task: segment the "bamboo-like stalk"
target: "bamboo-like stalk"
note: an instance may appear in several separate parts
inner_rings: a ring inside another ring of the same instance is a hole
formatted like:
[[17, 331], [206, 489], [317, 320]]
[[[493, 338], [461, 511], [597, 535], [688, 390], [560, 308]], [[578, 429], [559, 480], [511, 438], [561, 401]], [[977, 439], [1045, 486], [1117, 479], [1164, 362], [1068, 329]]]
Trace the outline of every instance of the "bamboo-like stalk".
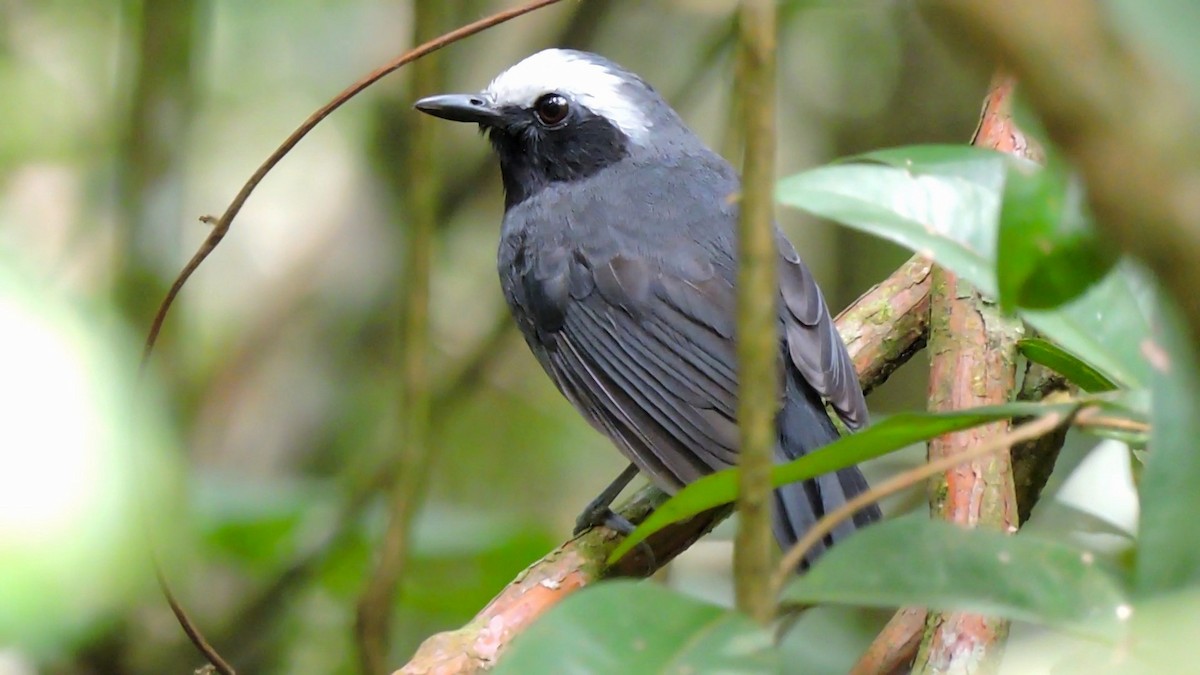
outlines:
[[741, 101], [744, 152], [738, 245], [737, 310], [738, 404], [737, 413], [740, 435], [738, 516], [739, 526], [735, 536], [734, 565], [736, 603], [739, 609], [766, 626], [774, 616], [774, 601], [767, 582], [772, 568], [771, 509], [773, 451], [776, 437], [775, 417], [778, 407], [777, 271], [777, 252], [774, 228], [775, 96], [776, 9], [774, 0], [743, 0], [739, 14], [739, 79], [736, 94]]

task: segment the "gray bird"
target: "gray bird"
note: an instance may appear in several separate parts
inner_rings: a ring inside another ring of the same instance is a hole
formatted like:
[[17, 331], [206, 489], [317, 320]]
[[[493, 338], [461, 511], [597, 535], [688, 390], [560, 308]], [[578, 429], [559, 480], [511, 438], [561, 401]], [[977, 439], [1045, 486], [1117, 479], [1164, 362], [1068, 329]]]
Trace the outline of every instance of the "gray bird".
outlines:
[[[478, 123], [498, 154], [505, 193], [505, 210], [497, 260], [503, 293], [532, 352], [559, 389], [593, 427], [610, 438], [631, 464], [579, 517], [577, 531], [600, 523], [627, 533], [632, 527], [608, 508], [639, 470], [669, 494], [701, 476], [736, 464], [739, 441], [736, 420], [735, 291], [739, 180], [733, 168], [692, 133], [669, 105], [640, 77], [595, 54], [552, 48], [533, 55], [506, 70], [479, 94], [431, 96], [415, 103], [416, 109], [451, 121]], [[849, 429], [864, 427], [869, 417], [856, 373], [815, 281], [789, 241], [776, 229], [779, 257], [779, 324], [782, 382], [775, 456], [779, 462], [795, 459], [839, 437], [822, 404], [826, 398]], [[868, 488], [860, 471], [854, 467], [776, 490], [773, 529], [781, 546], [792, 545], [820, 516]], [[807, 560], [855, 529], [880, 518], [874, 505], [837, 529]]]

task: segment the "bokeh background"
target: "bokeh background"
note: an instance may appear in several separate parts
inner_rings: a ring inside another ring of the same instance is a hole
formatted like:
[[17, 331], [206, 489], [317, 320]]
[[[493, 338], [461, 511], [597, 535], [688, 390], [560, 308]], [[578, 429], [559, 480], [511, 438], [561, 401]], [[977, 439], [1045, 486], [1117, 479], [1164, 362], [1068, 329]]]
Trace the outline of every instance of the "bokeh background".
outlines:
[[[167, 286], [209, 231], [199, 217], [219, 214], [255, 168], [307, 115], [365, 72], [411, 46], [412, 0], [295, 0], [284, 4], [227, 0], [0, 0], [0, 309], [4, 395], [38, 403], [37, 415], [0, 421], [0, 474], [44, 499], [61, 521], [32, 547], [13, 532], [45, 515], [29, 499], [1, 501], [0, 555], [32, 550], [18, 568], [0, 566], [0, 589], [47, 590], [32, 601], [1, 603], [0, 673], [181, 673], [201, 664], [156, 590], [144, 543], [152, 539], [179, 598], [227, 658], [247, 673], [356, 673], [352, 644], [354, 610], [387, 518], [382, 489], [399, 456], [398, 401], [406, 221], [404, 191], [415, 171], [438, 170], [443, 178], [432, 278], [433, 459], [412, 538], [412, 561], [401, 583], [391, 646], [398, 666], [427, 634], [464, 623], [507, 581], [568, 534], [579, 509], [624, 466], [617, 453], [561, 400], [507, 320], [493, 262], [503, 197], [487, 145], [468, 127], [443, 125], [434, 169], [406, 165], [414, 96], [402, 70], [353, 100], [304, 139], [254, 193], [221, 246], [186, 287], [164, 330], [146, 381], [135, 382], [140, 341]], [[988, 75], [956, 61], [904, 1], [785, 2], [781, 4], [780, 176], [861, 151], [910, 143], [967, 142], [974, 128]], [[732, 2], [710, 0], [597, 0], [563, 3], [446, 48], [441, 56], [448, 91], [477, 91], [504, 67], [548, 45], [599, 51], [655, 84], [702, 137], [731, 157], [737, 141], [729, 132], [733, 101]], [[844, 307], [908, 256], [886, 243], [784, 211], [783, 225], [837, 309]], [[808, 673], [844, 671], [885, 614], [823, 609], [806, 615], [792, 642]], [[728, 551], [720, 531], [670, 569], [667, 581], [706, 597], [727, 601]], [[925, 357], [920, 356], [870, 399], [875, 416], [925, 405]], [[458, 0], [444, 2], [448, 24], [457, 26], [513, 2]], [[26, 324], [66, 338], [56, 351], [35, 331], [26, 343], [17, 340]], [[73, 429], [86, 437], [82, 460], [56, 438]], [[893, 471], [901, 456], [871, 467], [873, 475]], [[64, 362], [79, 380], [50, 378]]]

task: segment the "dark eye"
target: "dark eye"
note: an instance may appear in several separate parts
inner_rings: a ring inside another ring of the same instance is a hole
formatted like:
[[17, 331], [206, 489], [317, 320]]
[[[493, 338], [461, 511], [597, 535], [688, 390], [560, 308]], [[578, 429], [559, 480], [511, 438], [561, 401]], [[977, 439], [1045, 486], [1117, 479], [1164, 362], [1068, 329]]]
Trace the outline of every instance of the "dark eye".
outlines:
[[540, 97], [535, 104], [534, 108], [537, 116], [541, 123], [547, 126], [552, 126], [561, 122], [566, 118], [569, 111], [569, 107], [566, 98], [558, 94], [547, 94]]

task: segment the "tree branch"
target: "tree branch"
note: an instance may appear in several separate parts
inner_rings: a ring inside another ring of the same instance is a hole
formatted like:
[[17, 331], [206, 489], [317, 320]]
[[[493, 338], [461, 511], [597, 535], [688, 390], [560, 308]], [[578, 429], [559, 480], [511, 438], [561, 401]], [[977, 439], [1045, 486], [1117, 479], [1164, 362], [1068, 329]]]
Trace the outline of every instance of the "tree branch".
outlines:
[[[854, 673], [861, 675], [869, 673], [884, 675], [914, 661], [920, 644], [920, 637], [927, 611], [916, 608], [902, 608], [893, 618], [868, 649], [855, 667]], [[1041, 148], [1014, 126], [1007, 108], [1014, 82], [1011, 78], [996, 76], [985, 100], [979, 123], [972, 139], [972, 144], [987, 147], [1037, 160], [1042, 158]], [[963, 300], [978, 303], [981, 299], [971, 290]], [[943, 290], [939, 306], [945, 305], [951, 300]], [[961, 487], [969, 493], [972, 481], [968, 480]], [[936, 372], [931, 377], [931, 388], [937, 383]], [[1009, 344], [1009, 356], [1015, 362], [1015, 354]], [[939, 278], [945, 280], [945, 271], [939, 271]], [[1005, 476], [1002, 482], [1011, 483], [1011, 479]], [[1029, 444], [1045, 442], [1040, 438]], [[917, 615], [923, 619], [919, 622], [914, 619]], [[939, 361], [936, 353], [932, 361]], [[971, 317], [969, 312], [962, 316]]]
[[925, 346], [929, 319], [929, 302], [931, 262], [919, 256], [914, 256], [883, 282], [877, 285], [844, 310], [837, 318], [838, 329], [854, 360], [864, 392], [868, 394], [885, 381], [895, 369], [907, 362], [910, 357]]
[[928, 612], [924, 607], [907, 607], [897, 611], [877, 636], [868, 649], [850, 671], [850, 675], [889, 675], [906, 671], [918, 649]]
[[[1014, 397], [1016, 386], [1017, 341], [1020, 336], [1020, 326], [1002, 317], [993, 302], [986, 300], [969, 284], [944, 268], [934, 267], [931, 295], [931, 324], [929, 338], [931, 353], [929, 405], [930, 411], [948, 411], [1009, 402]], [[1009, 452], [998, 452], [950, 469], [931, 484], [930, 504], [932, 515], [967, 527], [987, 527], [1014, 532], [1018, 523], [1015, 489]], [[915, 673], [990, 672], [998, 663], [1008, 628], [1007, 620], [976, 613], [960, 612], [931, 612], [926, 620], [925, 632], [912, 669]], [[1013, 125], [1009, 111], [1013, 80], [1000, 74], [993, 79], [973, 144], [1027, 156], [1035, 146]], [[956, 456], [972, 448], [989, 445], [1005, 435], [1010, 425], [1005, 421], [932, 439], [927, 447], [930, 461]]]
[[[932, 319], [930, 333], [931, 365], [929, 405], [931, 411], [948, 411], [1009, 402], [1015, 390], [1017, 329], [1000, 317], [998, 309], [951, 272], [935, 267], [931, 295]], [[930, 508], [934, 516], [969, 527], [983, 526], [1004, 530], [1016, 527], [1016, 501], [1009, 454], [1000, 452], [955, 467], [931, 482]], [[980, 614], [961, 612], [932, 612], [927, 619], [925, 635], [914, 665], [914, 673], [975, 672], [997, 659], [1007, 633], [1008, 621]], [[993, 441], [1008, 431], [1007, 421], [931, 439], [928, 454], [932, 462]]]
[[[918, 652], [928, 612], [925, 608], [908, 607], [899, 609], [851, 670], [851, 675], [888, 675], [906, 671]], [[1013, 474], [1019, 521], [1024, 524], [1036, 504], [1054, 466], [1070, 427], [1061, 426], [1033, 440], [1016, 444], [1011, 449]], [[1062, 394], [1073, 396], [1077, 390], [1060, 375], [1037, 363], [1029, 361], [1018, 399], [1025, 401], [1040, 401], [1049, 395]], [[1104, 422], [1090, 415], [1076, 419], [1077, 424]], [[1032, 420], [1027, 418], [1013, 421], [1018, 426]]]
[[[194, 0], [150, 1], [123, 5], [123, 20], [131, 23], [139, 43], [130, 100], [119, 147], [116, 188], [120, 217], [114, 232], [120, 239], [112, 244], [113, 269], [120, 271], [115, 277], [114, 297], [126, 318], [140, 323], [153, 309], [154, 297], [163, 290], [163, 281], [146, 257], [156, 244], [171, 240], [168, 228], [155, 224], [155, 219], [178, 216], [182, 208], [182, 184], [187, 148], [179, 139], [187, 138], [195, 116], [199, 73], [196, 64], [204, 60], [206, 43], [202, 37], [206, 9]], [[167, 200], [155, 199], [168, 186], [167, 193], [181, 195]]]
[[[655, 534], [646, 542], [654, 559], [646, 558], [645, 547], [637, 547], [614, 567], [605, 569], [605, 562], [620, 540], [606, 529], [595, 529], [568, 541], [525, 570], [463, 628], [430, 636], [419, 648], [409, 663], [396, 673], [407, 675], [442, 673], [472, 673], [491, 668], [510, 640], [545, 611], [572, 593], [603, 578], [622, 576], [646, 577], [678, 555], [732, 511], [726, 507], [673, 525]], [[917, 351], [924, 338], [928, 322], [929, 262], [914, 258], [847, 308], [836, 318], [839, 331], [847, 342], [864, 390], [874, 389]], [[644, 488], [617, 510], [637, 524], [667, 497], [653, 488]]]
[[[1068, 429], [1064, 427], [1032, 441], [1014, 446], [1011, 452], [1012, 469], [1017, 502], [1018, 523], [1023, 524], [1028, 520], [1054, 468], [1066, 438]], [[1058, 392], [1074, 396], [1079, 389], [1071, 384], [1062, 376], [1040, 364], [1029, 360], [1017, 400], [1036, 401]], [[1014, 424], [1022, 424], [1027, 420], [1015, 420]]]

